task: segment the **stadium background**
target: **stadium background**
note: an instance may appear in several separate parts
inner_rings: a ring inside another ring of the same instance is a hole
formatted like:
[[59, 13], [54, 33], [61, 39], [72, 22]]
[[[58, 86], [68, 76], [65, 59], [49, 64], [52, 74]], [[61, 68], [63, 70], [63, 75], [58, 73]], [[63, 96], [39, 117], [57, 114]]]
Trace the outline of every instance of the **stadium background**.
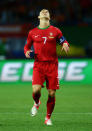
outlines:
[[[0, 2], [0, 131], [12, 131], [10, 130], [19, 131], [26, 131], [41, 130], [45, 131], [49, 130], [58, 131], [91, 131], [92, 129], [92, 68], [92, 0], [32, 0], [4, 0]], [[60, 89], [61, 90], [57, 91], [56, 98], [57, 99], [55, 111], [54, 112], [52, 118], [54, 124], [53, 127], [48, 128], [43, 124], [45, 115], [46, 109], [47, 92], [45, 88], [42, 91], [42, 98], [41, 96], [42, 105], [36, 118], [31, 118], [29, 114], [30, 109], [33, 103], [32, 97], [32, 90], [31, 86], [32, 74], [33, 60], [27, 60], [24, 55], [24, 51], [23, 49], [26, 42], [27, 37], [29, 30], [33, 28], [39, 24], [37, 17], [39, 13], [39, 11], [44, 8], [49, 10], [51, 14], [51, 24], [61, 29], [64, 35], [67, 39], [70, 44], [70, 51], [68, 55], [60, 51], [60, 46], [57, 42], [57, 51], [59, 59], [59, 69]]]

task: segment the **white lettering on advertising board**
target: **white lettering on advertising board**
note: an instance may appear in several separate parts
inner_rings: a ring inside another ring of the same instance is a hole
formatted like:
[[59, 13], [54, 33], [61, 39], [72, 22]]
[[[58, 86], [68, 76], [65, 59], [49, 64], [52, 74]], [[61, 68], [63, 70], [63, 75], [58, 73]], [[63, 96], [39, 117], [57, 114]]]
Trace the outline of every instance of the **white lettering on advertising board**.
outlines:
[[13, 63], [6, 63], [3, 68], [2, 70], [1, 77], [1, 81], [15, 81], [19, 80], [19, 77], [21, 76], [17, 75], [17, 73], [18, 69], [22, 67], [22, 63], [21, 62], [19, 63], [20, 62], [16, 63], [12, 62]]
[[[28, 62], [24, 64], [21, 62], [8, 62], [10, 63], [5, 63], [5, 64], [2, 68], [0, 75], [0, 81], [5, 82], [11, 81], [10, 82], [21, 80], [22, 81], [32, 81], [32, 76], [33, 62]], [[67, 62], [59, 62], [58, 74], [59, 80], [63, 80], [64, 79], [66, 81], [80, 81], [84, 79], [85, 78], [85, 74], [83, 74], [83, 72], [84, 68], [88, 65], [86, 61], [82, 62], [70, 62], [68, 65]], [[18, 69], [22, 70], [21, 69], [23, 70], [22, 74], [17, 72], [20, 70]]]

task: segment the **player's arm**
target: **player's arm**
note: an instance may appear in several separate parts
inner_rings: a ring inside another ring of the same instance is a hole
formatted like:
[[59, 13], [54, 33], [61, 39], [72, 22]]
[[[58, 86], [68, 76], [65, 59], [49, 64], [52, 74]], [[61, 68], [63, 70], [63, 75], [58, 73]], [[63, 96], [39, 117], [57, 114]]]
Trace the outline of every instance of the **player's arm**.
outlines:
[[61, 52], [63, 50], [67, 53], [68, 53], [70, 45], [69, 44], [65, 38], [60, 30], [58, 28], [58, 38], [60, 43], [62, 47]]
[[30, 58], [30, 53], [32, 52], [34, 52], [30, 49], [33, 43], [31, 36], [31, 32], [29, 32], [28, 37], [26, 43], [26, 45], [24, 47], [24, 53], [26, 57], [26, 58]]

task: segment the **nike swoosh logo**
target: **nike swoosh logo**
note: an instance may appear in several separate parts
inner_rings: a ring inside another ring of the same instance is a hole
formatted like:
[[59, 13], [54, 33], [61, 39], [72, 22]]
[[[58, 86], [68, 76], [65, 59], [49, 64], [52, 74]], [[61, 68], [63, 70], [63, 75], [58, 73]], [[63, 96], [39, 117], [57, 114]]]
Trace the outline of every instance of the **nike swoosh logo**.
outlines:
[[36, 36], [34, 37], [36, 37], [40, 36], [38, 35]]

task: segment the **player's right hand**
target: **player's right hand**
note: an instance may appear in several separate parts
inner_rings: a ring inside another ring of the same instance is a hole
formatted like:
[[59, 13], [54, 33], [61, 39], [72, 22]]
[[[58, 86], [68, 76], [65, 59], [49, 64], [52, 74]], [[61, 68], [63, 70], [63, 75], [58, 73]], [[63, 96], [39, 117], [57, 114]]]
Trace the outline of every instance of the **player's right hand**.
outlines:
[[31, 58], [30, 55], [31, 52], [34, 52], [32, 50], [28, 50], [25, 55], [27, 59], [28, 58]]

